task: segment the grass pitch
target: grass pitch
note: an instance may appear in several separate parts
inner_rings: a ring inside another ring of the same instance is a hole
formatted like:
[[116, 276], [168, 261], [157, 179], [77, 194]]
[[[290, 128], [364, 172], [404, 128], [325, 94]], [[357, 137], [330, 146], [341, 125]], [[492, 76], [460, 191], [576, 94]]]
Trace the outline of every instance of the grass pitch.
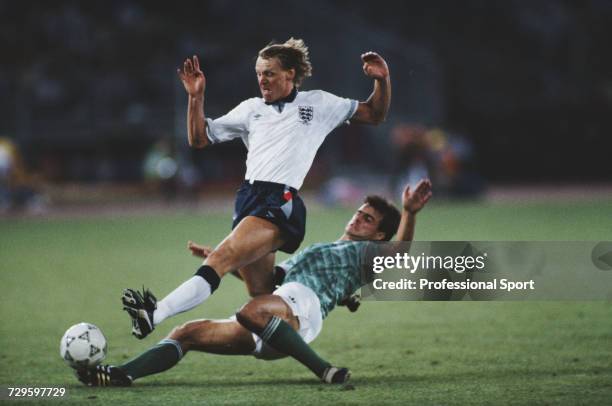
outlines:
[[[351, 367], [353, 373], [352, 386], [343, 388], [321, 385], [305, 367], [290, 359], [268, 362], [248, 357], [232, 357], [190, 353], [173, 370], [137, 381], [132, 388], [91, 389], [81, 386], [59, 356], [59, 339], [68, 326], [84, 320], [100, 326], [109, 341], [109, 363], [121, 363], [159, 341], [174, 325], [195, 318], [225, 318], [247, 300], [244, 287], [234, 278], [225, 278], [219, 291], [205, 304], [162, 325], [147, 339], [139, 341], [130, 336], [130, 324], [118, 301], [123, 287], [148, 286], [161, 297], [193, 273], [200, 262], [187, 254], [187, 239], [215, 244], [228, 232], [230, 213], [203, 214], [182, 212], [169, 215], [61, 220], [0, 220], [0, 318], [0, 385], [25, 387], [66, 386], [69, 402], [99, 404], [271, 404], [352, 403], [375, 404], [609, 404], [612, 397], [612, 303], [602, 302], [367, 302], [353, 315], [343, 308], [333, 311], [313, 347], [335, 364]], [[432, 204], [421, 213], [416, 227], [419, 240], [609, 240], [612, 200], [606, 202], [505, 204]], [[306, 244], [336, 239], [353, 211], [312, 209], [309, 214]]]

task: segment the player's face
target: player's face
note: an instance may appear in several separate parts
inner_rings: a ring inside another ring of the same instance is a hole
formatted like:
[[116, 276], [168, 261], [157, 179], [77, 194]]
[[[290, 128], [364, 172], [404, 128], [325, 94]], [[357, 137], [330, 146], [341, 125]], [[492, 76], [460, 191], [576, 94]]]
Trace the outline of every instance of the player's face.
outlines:
[[295, 69], [283, 70], [280, 61], [275, 57], [267, 59], [258, 57], [255, 68], [259, 86], [263, 99], [267, 102], [273, 102], [289, 95], [293, 87], [293, 80], [295, 76]]
[[384, 237], [384, 233], [378, 230], [381, 221], [383, 216], [371, 206], [367, 204], [363, 204], [355, 213], [345, 228], [345, 233], [352, 241], [371, 240], [382, 240]]

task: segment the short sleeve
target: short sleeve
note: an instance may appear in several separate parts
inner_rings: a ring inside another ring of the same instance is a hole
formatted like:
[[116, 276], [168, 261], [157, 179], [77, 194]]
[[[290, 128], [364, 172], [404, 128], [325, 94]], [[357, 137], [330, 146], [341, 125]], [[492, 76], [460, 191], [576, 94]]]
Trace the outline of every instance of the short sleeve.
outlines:
[[240, 137], [245, 138], [248, 132], [248, 121], [250, 112], [249, 99], [241, 103], [233, 109], [223, 116], [216, 119], [207, 119], [207, 135], [212, 144], [224, 142]]
[[331, 129], [335, 128], [348, 121], [354, 114], [357, 108], [358, 104], [357, 100], [339, 97], [333, 94], [326, 92], [322, 92], [323, 96], [324, 110], [326, 114], [326, 119]]

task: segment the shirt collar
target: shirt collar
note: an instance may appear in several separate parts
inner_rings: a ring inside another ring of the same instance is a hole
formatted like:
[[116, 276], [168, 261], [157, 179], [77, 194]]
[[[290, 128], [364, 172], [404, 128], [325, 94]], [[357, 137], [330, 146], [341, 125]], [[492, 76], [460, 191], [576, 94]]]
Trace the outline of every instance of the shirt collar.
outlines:
[[294, 86], [292, 90], [289, 95], [273, 102], [264, 102], [266, 103], [264, 104], [277, 106], [281, 108], [286, 103], [290, 103], [294, 101], [296, 97], [298, 92], [296, 87]]

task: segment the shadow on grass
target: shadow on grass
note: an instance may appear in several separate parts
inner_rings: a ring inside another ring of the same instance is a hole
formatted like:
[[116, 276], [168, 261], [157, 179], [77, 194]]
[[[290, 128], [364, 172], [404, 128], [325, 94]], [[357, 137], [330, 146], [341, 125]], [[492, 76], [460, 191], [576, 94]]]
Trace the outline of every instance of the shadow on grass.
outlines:
[[[426, 382], [432, 383], [439, 382], [458, 382], [479, 380], [492, 381], [507, 381], [509, 376], [528, 376], [534, 379], [562, 377], [566, 375], [584, 374], [595, 375], [612, 375], [612, 368], [565, 368], [552, 371], [531, 371], [524, 369], [501, 369], [497, 371], [472, 371], [456, 373], [437, 373], [432, 369], [431, 373], [420, 375], [387, 375], [383, 373], [371, 374], [361, 374], [351, 379], [349, 383], [357, 388], [364, 387], [375, 387], [381, 385], [386, 386], [397, 383], [410, 384]], [[322, 387], [335, 387], [331, 385], [324, 385], [315, 378], [299, 378], [293, 379], [289, 378], [279, 379], [274, 378], [264, 379], [259, 378], [253, 379], [239, 379], [235, 376], [228, 377], [226, 381], [220, 378], [210, 379], [203, 377], [199, 379], [191, 378], [187, 379], [162, 381], [148, 381], [144, 378], [135, 383], [130, 389], [173, 388], [192, 388], [196, 386], [205, 384], [209, 388], [231, 388], [235, 389], [253, 387], [276, 387], [280, 385], [290, 385], [304, 387], [310, 386], [314, 389]], [[82, 385], [72, 384], [67, 388], [84, 388]]]

